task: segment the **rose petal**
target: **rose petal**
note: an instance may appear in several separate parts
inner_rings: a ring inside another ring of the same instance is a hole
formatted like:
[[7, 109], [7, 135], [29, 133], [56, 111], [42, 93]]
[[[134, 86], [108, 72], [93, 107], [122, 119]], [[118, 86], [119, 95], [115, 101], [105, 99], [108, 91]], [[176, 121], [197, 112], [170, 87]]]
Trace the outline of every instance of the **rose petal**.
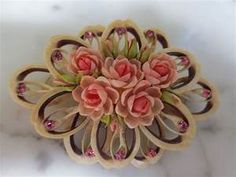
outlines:
[[105, 103], [104, 106], [104, 113], [107, 115], [111, 115], [113, 112], [113, 105], [111, 99], [108, 98]]
[[128, 114], [127, 107], [123, 106], [122, 105], [120, 101], [116, 104], [116, 105], [115, 109], [116, 113], [122, 117], [127, 117]]
[[83, 90], [81, 87], [77, 86], [72, 92], [73, 99], [78, 102], [82, 101], [81, 100], [81, 94]]
[[109, 99], [110, 97], [112, 101], [115, 105], [116, 104], [119, 98], [119, 94], [118, 91], [110, 87], [106, 87], [105, 89], [109, 97]]
[[129, 88], [131, 89], [128, 89], [124, 91], [123, 92], [121, 96], [121, 102], [123, 106], [125, 106], [128, 98], [129, 98], [130, 95], [132, 95], [133, 88]]
[[149, 95], [153, 97], [157, 97], [160, 98], [161, 94], [160, 88], [158, 87], [152, 86], [154, 87], [150, 87], [146, 89], [146, 91]]
[[156, 98], [154, 101], [154, 106], [152, 108], [153, 113], [155, 114], [159, 114], [164, 107], [163, 103], [162, 102], [159, 98]]
[[135, 76], [130, 79], [132, 81], [130, 82], [122, 88], [129, 88], [134, 87], [137, 83], [138, 81], [136, 77]]
[[112, 79], [113, 80], [110, 80], [111, 85], [118, 88], [123, 87], [126, 85], [126, 82]]
[[95, 78], [90, 76], [84, 76], [81, 81], [80, 84], [81, 87], [84, 88], [88, 87], [90, 85], [95, 82]]
[[152, 114], [147, 116], [146, 116], [139, 119], [140, 123], [145, 126], [150, 126], [151, 125], [154, 118], [154, 114]]
[[141, 80], [135, 87], [133, 91], [135, 94], [146, 89], [147, 88], [151, 86], [149, 85], [151, 85], [149, 81], [145, 80]]
[[95, 121], [100, 119], [103, 115], [104, 114], [104, 110], [102, 109], [98, 111], [94, 111], [92, 114], [91, 113], [89, 117], [93, 120]]
[[132, 113], [133, 104], [135, 99], [135, 95], [130, 96], [127, 100], [127, 107], [130, 113], [131, 111]]
[[132, 129], [137, 127], [139, 124], [139, 120], [138, 119], [131, 116], [126, 116], [128, 117], [124, 117], [124, 122], [126, 123], [128, 127]]
[[83, 104], [84, 103], [80, 103], [78, 108], [80, 115], [85, 116], [86, 116], [90, 115], [93, 111], [94, 110], [90, 108], [86, 108]]

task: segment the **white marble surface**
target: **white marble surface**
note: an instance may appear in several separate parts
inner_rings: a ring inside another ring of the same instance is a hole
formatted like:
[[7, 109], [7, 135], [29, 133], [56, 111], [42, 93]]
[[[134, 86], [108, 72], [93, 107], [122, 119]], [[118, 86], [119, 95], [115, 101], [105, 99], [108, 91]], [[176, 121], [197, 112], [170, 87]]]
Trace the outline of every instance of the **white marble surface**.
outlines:
[[[235, 1], [219, 2], [215, 1], [203, 2], [154, 2], [146, 1], [115, 1], [51, 2], [42, 1], [34, 2], [2, 2], [1, 7], [1, 68], [0, 72], [1, 82], [1, 102], [0, 147], [1, 151], [0, 158], [0, 176], [78, 176], [85, 177], [89, 176], [118, 177], [132, 176], [141, 177], [236, 177], [236, 113], [235, 109], [236, 101], [236, 57], [235, 53], [236, 39], [236, 5]], [[45, 43], [51, 35], [63, 33], [75, 34], [85, 25], [101, 23], [105, 25], [117, 18], [131, 18], [143, 27], [157, 26], [164, 30], [169, 36], [172, 45], [187, 49], [197, 56], [202, 65], [202, 70], [206, 77], [214, 82], [218, 86], [221, 96], [221, 109], [207, 121], [198, 124], [198, 133], [190, 147], [181, 152], [167, 152], [158, 164], [149, 167], [145, 169], [137, 169], [131, 166], [118, 170], [105, 170], [99, 165], [88, 166], [75, 164], [65, 153], [59, 141], [44, 139], [40, 138], [35, 132], [29, 121], [30, 112], [13, 103], [7, 92], [7, 82], [11, 73], [16, 69], [25, 64], [36, 63], [42, 63], [42, 54]]]

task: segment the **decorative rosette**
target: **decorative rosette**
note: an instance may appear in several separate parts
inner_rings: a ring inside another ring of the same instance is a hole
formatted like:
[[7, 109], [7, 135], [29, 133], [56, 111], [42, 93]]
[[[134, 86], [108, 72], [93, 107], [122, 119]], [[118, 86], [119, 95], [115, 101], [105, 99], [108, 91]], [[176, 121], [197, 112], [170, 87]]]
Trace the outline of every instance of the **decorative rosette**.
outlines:
[[130, 163], [137, 167], [140, 167], [155, 163], [159, 160], [165, 150], [181, 150], [188, 146], [195, 134], [196, 128], [196, 121], [206, 119], [208, 115], [215, 111], [218, 105], [218, 97], [214, 86], [200, 76], [200, 68], [193, 55], [184, 50], [170, 47], [164, 33], [157, 29], [150, 29], [142, 31], [131, 21], [127, 20], [123, 21], [119, 20], [113, 22], [106, 28], [99, 26], [88, 26], [77, 36], [59, 35], [51, 38], [46, 48], [44, 56], [45, 65], [30, 65], [23, 68], [16, 73], [10, 83], [10, 92], [13, 99], [23, 106], [32, 110], [32, 122], [36, 130], [41, 136], [54, 139], [63, 139], [66, 150], [69, 156], [79, 163], [91, 164], [98, 162], [106, 168], [118, 168], [126, 166]]

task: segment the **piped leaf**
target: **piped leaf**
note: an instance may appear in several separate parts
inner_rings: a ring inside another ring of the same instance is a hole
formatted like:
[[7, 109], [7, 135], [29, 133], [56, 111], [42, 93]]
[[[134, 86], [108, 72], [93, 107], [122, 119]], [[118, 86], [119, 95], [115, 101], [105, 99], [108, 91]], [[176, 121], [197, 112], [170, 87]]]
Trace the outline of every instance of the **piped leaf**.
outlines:
[[111, 119], [110, 115], [105, 115], [101, 118], [101, 122], [105, 124], [107, 126], [110, 124], [111, 120]]
[[138, 52], [138, 44], [136, 39], [132, 39], [131, 42], [130, 47], [128, 53], [128, 58], [135, 58], [137, 56]]

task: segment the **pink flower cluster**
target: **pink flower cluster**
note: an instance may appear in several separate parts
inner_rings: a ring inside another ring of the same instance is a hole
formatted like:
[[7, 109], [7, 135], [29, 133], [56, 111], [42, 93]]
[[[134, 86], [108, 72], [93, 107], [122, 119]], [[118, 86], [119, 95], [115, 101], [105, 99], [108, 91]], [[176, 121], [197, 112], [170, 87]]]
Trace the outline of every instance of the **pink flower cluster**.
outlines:
[[[177, 71], [176, 70], [176, 65], [169, 55], [165, 54], [153, 55], [142, 66], [140, 61], [136, 59], [128, 59], [125, 57], [119, 55], [116, 59], [109, 57], [104, 60], [99, 53], [91, 49], [80, 47], [76, 52], [72, 54], [68, 68], [72, 72], [76, 74], [80, 73], [84, 74], [79, 84], [72, 92], [73, 98], [79, 103], [79, 111], [81, 115], [89, 117], [94, 120], [99, 120], [105, 115], [110, 115], [114, 113], [123, 118], [125, 122], [130, 128], [134, 128], [140, 125], [146, 126], [151, 125], [155, 115], [159, 113], [163, 108], [163, 104], [160, 99], [161, 95], [161, 89], [167, 87], [176, 80]], [[96, 78], [92, 76], [94, 71], [98, 72], [102, 75]]]

